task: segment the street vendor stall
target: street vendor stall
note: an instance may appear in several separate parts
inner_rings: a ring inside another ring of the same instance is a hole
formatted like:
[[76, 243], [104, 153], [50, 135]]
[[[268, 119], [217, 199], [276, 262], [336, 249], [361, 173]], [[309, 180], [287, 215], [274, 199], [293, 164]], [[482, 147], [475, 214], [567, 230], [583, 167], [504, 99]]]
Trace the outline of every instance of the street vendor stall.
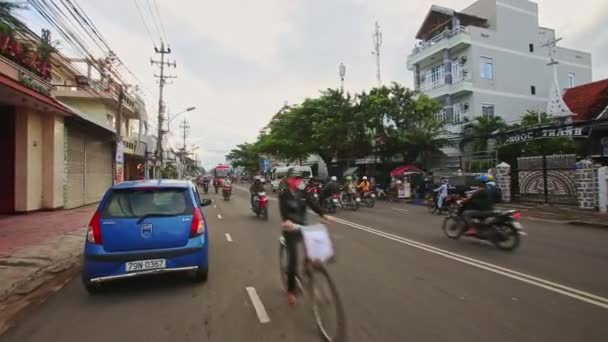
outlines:
[[412, 177], [415, 175], [422, 174], [423, 171], [412, 165], [405, 165], [398, 167], [391, 171], [391, 176], [395, 179], [401, 180], [401, 184], [399, 184], [397, 189], [398, 193], [398, 198], [411, 198], [412, 194]]

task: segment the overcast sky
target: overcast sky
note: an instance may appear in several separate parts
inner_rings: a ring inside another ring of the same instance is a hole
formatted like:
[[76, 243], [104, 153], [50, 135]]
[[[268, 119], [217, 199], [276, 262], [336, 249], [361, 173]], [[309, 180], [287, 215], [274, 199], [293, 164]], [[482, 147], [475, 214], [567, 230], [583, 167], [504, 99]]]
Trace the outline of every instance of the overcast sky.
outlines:
[[[431, 5], [436, 4], [460, 10], [469, 5], [473, 0], [302, 0], [157, 0], [167, 40], [172, 48], [170, 59], [177, 61], [177, 68], [169, 71], [179, 77], [166, 89], [165, 98], [169, 111], [176, 113], [190, 106], [196, 106], [197, 110], [187, 113], [191, 128], [189, 142], [200, 146], [198, 154], [206, 167], [224, 161], [224, 155], [237, 144], [254, 140], [258, 132], [285, 102], [296, 103], [309, 96], [315, 96], [319, 89], [339, 86], [338, 67], [340, 62], [347, 64], [346, 89], [353, 92], [372, 87], [375, 83], [375, 61], [371, 52], [374, 21], [379, 21], [383, 33], [382, 60], [382, 77], [385, 82], [396, 81], [411, 87], [413, 75], [406, 68], [406, 58], [414, 44], [414, 35]], [[77, 0], [120, 57], [144, 84], [148, 113], [152, 124], [156, 125], [157, 86], [153, 74], [158, 70], [149, 64], [150, 57], [155, 57], [152, 43], [161, 40], [152, 18], [154, 0], [137, 0], [152, 36], [148, 34], [133, 0]], [[592, 52], [594, 81], [608, 76], [608, 0], [538, 0], [541, 26], [555, 28], [563, 46]], [[177, 134], [178, 120], [172, 122], [172, 135]]]

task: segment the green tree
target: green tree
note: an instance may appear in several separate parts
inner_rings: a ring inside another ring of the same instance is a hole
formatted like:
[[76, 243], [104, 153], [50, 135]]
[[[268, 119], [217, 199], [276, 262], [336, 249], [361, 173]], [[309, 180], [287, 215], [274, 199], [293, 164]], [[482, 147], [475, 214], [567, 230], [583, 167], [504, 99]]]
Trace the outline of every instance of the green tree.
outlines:
[[482, 152], [488, 150], [488, 142], [492, 137], [493, 134], [506, 130], [508, 126], [502, 118], [495, 116], [478, 116], [471, 122], [466, 125], [463, 130], [460, 145], [461, 150], [470, 150], [474, 152]]
[[162, 178], [167, 179], [177, 179], [178, 175], [178, 173], [175, 165], [173, 164], [168, 164], [161, 170]]
[[226, 158], [234, 168], [242, 167], [249, 172], [254, 173], [258, 170], [259, 166], [259, 155], [258, 148], [255, 144], [246, 143], [238, 145], [234, 150], [233, 148], [227, 156], [226, 154]]

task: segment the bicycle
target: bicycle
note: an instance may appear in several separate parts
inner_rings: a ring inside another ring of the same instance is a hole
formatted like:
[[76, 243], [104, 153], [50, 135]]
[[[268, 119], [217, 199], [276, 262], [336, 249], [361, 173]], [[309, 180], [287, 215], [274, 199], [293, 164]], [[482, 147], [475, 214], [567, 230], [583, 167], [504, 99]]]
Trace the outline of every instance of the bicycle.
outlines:
[[[320, 334], [324, 341], [329, 342], [340, 342], [345, 341], [346, 335], [346, 326], [344, 309], [336, 287], [325, 266], [326, 262], [322, 261], [314, 261], [310, 260], [302, 239], [298, 243], [298, 248], [303, 249], [305, 253], [299, 253], [300, 256], [305, 255], [303, 259], [301, 273], [304, 276], [296, 275], [296, 282], [298, 289], [298, 293], [310, 297], [312, 301], [313, 314]], [[281, 281], [284, 290], [287, 291], [287, 270], [288, 254], [286, 242], [282, 235], [279, 239], [279, 261]], [[331, 314], [335, 315], [335, 323], [332, 327], [327, 316]], [[297, 227], [302, 231], [306, 230], [309, 227]]]

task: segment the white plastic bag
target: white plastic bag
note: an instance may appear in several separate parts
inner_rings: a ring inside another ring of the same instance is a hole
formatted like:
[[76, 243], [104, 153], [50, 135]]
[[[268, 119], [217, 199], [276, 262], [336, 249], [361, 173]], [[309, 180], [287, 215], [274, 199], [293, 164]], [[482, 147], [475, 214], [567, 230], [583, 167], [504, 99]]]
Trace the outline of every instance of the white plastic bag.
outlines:
[[326, 226], [322, 224], [318, 224], [314, 225], [301, 227], [302, 235], [308, 258], [315, 262], [328, 262], [334, 255], [334, 251], [333, 244]]

